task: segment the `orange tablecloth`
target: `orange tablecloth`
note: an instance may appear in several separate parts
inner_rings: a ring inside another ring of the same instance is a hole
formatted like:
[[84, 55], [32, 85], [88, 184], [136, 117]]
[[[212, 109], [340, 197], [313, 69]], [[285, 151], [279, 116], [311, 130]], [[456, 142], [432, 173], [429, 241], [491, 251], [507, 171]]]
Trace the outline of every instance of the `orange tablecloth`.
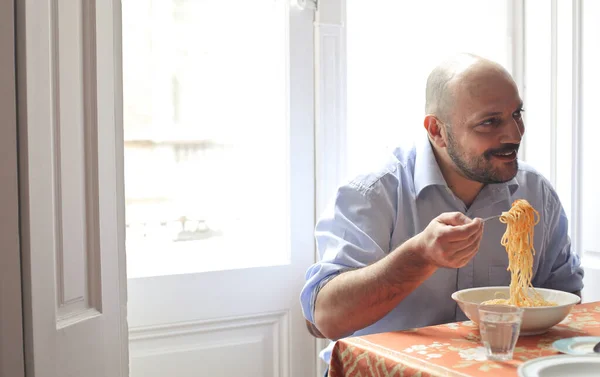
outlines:
[[329, 377], [344, 377], [433, 376], [516, 376], [518, 366], [529, 359], [558, 354], [551, 346], [553, 342], [559, 339], [577, 336], [600, 336], [600, 301], [575, 306], [565, 320], [542, 335], [520, 337], [515, 348], [513, 361], [505, 362], [488, 361], [485, 357], [485, 350], [481, 342], [478, 327], [470, 321], [434, 326], [411, 330], [370, 335], [343, 339], [336, 342], [331, 356]]

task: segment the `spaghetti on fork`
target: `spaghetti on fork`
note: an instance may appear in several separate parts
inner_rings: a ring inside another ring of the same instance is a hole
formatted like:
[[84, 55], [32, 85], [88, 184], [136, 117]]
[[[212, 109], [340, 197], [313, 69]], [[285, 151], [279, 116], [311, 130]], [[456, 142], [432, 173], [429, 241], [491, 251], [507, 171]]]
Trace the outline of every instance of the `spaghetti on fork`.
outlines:
[[494, 299], [483, 302], [482, 306], [492, 304], [525, 307], [556, 306], [556, 303], [545, 300], [534, 288], [531, 283], [533, 272], [533, 265], [535, 252], [534, 243], [534, 227], [539, 223], [540, 217], [538, 212], [524, 198], [513, 201], [510, 211], [502, 213], [499, 220], [508, 225], [500, 243], [505, 247], [508, 255], [509, 263], [508, 269], [511, 273], [510, 294], [509, 299]]

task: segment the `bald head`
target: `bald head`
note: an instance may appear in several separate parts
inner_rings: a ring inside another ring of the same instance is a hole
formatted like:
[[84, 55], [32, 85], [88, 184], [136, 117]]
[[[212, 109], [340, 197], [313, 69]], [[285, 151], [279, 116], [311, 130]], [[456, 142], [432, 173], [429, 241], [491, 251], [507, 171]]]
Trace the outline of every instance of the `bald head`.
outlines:
[[524, 125], [522, 117], [523, 105], [517, 86], [508, 72], [499, 64], [477, 56], [468, 54], [460, 54], [445, 61], [432, 71], [427, 81], [426, 94], [426, 115], [423, 123], [440, 164], [445, 170], [444, 177], [456, 174], [466, 180], [485, 184], [506, 182], [516, 175], [518, 168], [516, 156], [524, 131]]
[[459, 54], [444, 61], [432, 70], [427, 80], [426, 91], [426, 113], [435, 116], [447, 122], [450, 115], [450, 110], [455, 102], [458, 89], [466, 89], [484, 75], [495, 74], [499, 74], [513, 80], [506, 70], [500, 65], [494, 62], [472, 54]]

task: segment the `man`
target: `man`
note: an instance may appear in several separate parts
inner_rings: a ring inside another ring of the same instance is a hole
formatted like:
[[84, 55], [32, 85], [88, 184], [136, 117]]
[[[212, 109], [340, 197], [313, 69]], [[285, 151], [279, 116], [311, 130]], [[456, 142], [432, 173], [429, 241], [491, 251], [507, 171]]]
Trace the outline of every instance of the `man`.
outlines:
[[[301, 295], [302, 309], [313, 334], [335, 340], [347, 336], [399, 330], [464, 320], [465, 316], [450, 297], [454, 291], [479, 286], [508, 286], [510, 281], [507, 252], [499, 242], [507, 227], [496, 219], [483, 224], [481, 219], [507, 212], [515, 199], [524, 198], [540, 213], [540, 223], [535, 227], [534, 246], [536, 251], [532, 284], [536, 287], [545, 287], [581, 294], [583, 273], [577, 255], [571, 250], [566, 216], [556, 193], [548, 181], [527, 164], [517, 161], [517, 153], [525, 130], [522, 117], [523, 105], [516, 85], [507, 71], [494, 62], [472, 55], [462, 54], [443, 63], [432, 71], [427, 81], [423, 138], [410, 146], [396, 149], [389, 163], [378, 171], [357, 178], [339, 188], [331, 209], [320, 218], [315, 233], [321, 260], [309, 268]], [[321, 354], [328, 363], [331, 346]]]

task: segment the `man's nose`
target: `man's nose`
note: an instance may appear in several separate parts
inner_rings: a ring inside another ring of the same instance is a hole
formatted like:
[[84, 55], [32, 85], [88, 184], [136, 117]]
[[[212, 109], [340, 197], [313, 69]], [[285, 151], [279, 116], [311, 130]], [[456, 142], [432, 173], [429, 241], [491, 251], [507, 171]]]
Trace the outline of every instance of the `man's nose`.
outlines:
[[504, 131], [502, 143], [508, 143], [519, 144], [523, 138], [524, 128], [523, 123], [513, 118], [510, 122], [508, 122], [504, 128]]

